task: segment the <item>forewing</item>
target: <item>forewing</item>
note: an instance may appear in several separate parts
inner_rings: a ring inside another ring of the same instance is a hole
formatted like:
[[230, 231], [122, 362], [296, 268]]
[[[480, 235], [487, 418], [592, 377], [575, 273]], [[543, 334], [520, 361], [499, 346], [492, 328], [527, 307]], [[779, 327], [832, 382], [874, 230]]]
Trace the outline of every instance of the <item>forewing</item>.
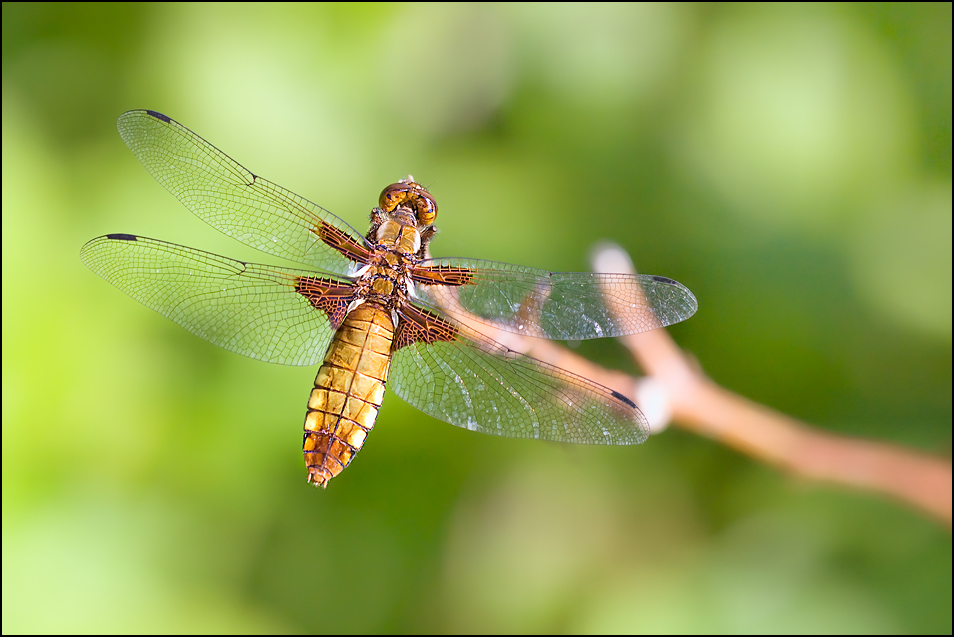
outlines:
[[333, 334], [333, 315], [342, 313], [349, 302], [350, 284], [308, 272], [247, 263], [166, 242], [130, 235], [108, 235], [89, 241], [81, 251], [82, 261], [96, 273], [121, 290], [200, 337], [228, 350], [263, 361], [292, 365], [311, 365], [321, 361]]
[[184, 205], [197, 216], [225, 234], [266, 253], [346, 276], [355, 262], [365, 262], [368, 254], [366, 241], [360, 234], [340, 218], [300, 196], [254, 174], [197, 135], [174, 120], [154, 111], [136, 110], [124, 113], [118, 120], [118, 129], [124, 141], [149, 172]]
[[435, 259], [422, 262], [415, 271], [415, 294], [420, 301], [432, 308], [469, 320], [477, 320], [517, 334], [560, 340], [578, 340], [634, 334], [673, 324], [688, 319], [697, 309], [696, 299], [686, 287], [669, 278], [649, 275], [587, 273], [562, 273], [482, 260]]
[[579, 376], [511, 350], [465, 326], [417, 308], [407, 307], [402, 310], [396, 338], [388, 386], [411, 405], [436, 418], [467, 429], [506, 437], [550, 440], [569, 443], [625, 445], [643, 443], [650, 431], [645, 418], [632, 402], [620, 394]]

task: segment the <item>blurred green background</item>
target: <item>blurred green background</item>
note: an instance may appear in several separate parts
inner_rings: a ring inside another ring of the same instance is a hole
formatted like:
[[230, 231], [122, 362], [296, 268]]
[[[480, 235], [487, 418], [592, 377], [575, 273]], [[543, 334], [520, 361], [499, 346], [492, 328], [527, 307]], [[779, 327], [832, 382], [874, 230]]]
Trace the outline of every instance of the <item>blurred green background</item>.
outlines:
[[[86, 240], [110, 232], [138, 233], [252, 261], [275, 262], [199, 222], [148, 175], [118, 137], [114, 121], [125, 109], [150, 108], [171, 115], [251, 169], [362, 226], [382, 187], [411, 172], [436, 194], [441, 210], [435, 256], [473, 256], [559, 270], [585, 270], [591, 245], [609, 236], [625, 246], [641, 271], [675, 277], [698, 295], [700, 311], [670, 331], [719, 384], [832, 432], [871, 437], [949, 455], [951, 436], [951, 5], [127, 5], [3, 4], [3, 632], [902, 632], [951, 632], [951, 538], [948, 530], [901, 505], [872, 496], [794, 480], [711, 442], [672, 428], [640, 448], [582, 448], [478, 435], [432, 420], [389, 394], [364, 451], [324, 493], [306, 485], [300, 446], [304, 407], [316, 370], [263, 364], [217, 349], [112, 288], [82, 266], [77, 253]], [[637, 371], [617, 342], [585, 342], [578, 351], [606, 366]]]

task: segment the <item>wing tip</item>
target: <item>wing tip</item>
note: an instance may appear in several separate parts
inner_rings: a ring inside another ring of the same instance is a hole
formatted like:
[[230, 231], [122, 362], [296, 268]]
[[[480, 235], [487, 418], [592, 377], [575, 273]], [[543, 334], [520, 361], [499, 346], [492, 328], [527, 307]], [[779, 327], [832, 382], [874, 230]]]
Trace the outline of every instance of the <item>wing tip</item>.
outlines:
[[698, 301], [693, 293], [683, 284], [671, 278], [659, 275], [648, 275], [653, 281], [659, 283], [670, 286], [682, 292], [683, 296], [684, 309], [679, 315], [678, 320], [664, 325], [668, 325], [686, 320], [694, 315], [698, 309]]

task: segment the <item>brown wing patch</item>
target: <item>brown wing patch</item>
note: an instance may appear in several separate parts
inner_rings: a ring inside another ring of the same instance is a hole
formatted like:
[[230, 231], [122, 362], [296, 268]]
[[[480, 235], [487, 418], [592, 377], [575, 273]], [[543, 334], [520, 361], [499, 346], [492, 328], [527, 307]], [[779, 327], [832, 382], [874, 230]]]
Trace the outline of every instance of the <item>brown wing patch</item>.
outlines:
[[408, 305], [401, 309], [399, 313], [401, 317], [395, 335], [393, 346], [394, 351], [416, 342], [421, 342], [429, 344], [439, 341], [456, 341], [459, 335], [459, 329], [446, 320], [430, 312]]
[[459, 286], [468, 284], [472, 282], [474, 277], [473, 271], [468, 268], [464, 268], [448, 266], [428, 266], [426, 267], [418, 267], [412, 268], [411, 273], [412, 279], [416, 282], [427, 284], [438, 284], [452, 286]]
[[347, 233], [328, 223], [322, 221], [313, 231], [323, 242], [343, 255], [350, 260], [362, 263], [367, 263], [370, 259], [370, 254], [368, 248], [364, 245], [357, 242]]
[[296, 292], [308, 299], [312, 306], [326, 313], [333, 329], [337, 330], [343, 321], [347, 313], [347, 309], [352, 300], [353, 294], [353, 288], [349, 285], [344, 285], [340, 282], [332, 279], [319, 277], [298, 277], [295, 283]]

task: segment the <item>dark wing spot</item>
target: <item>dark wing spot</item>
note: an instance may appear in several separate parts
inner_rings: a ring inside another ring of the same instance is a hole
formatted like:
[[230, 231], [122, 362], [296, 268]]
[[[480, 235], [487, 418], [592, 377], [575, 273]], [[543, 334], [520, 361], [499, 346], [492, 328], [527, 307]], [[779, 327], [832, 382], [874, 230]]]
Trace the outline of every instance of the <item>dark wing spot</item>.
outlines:
[[635, 403], [625, 396], [615, 390], [611, 390], [611, 394], [617, 399], [621, 401], [634, 409], [638, 409]]
[[158, 112], [150, 110], [147, 110], [146, 113], [151, 116], [157, 119], [166, 123], [170, 123], [172, 121], [170, 117]]
[[676, 281], [670, 278], [662, 276], [655, 275], [651, 275], [652, 279], [658, 282], [667, 284], [672, 285], [680, 285]]
[[116, 234], [109, 234], [105, 237], [111, 240], [128, 241], [137, 241], [138, 237], [134, 235], [118, 233]]

